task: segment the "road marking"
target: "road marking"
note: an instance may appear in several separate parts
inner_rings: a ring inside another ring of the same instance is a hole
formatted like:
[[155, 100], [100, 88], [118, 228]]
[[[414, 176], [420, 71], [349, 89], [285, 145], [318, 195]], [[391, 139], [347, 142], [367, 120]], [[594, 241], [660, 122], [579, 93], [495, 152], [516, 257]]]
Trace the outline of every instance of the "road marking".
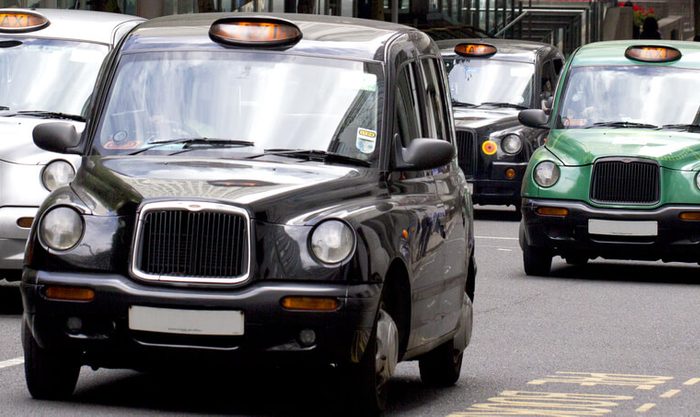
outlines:
[[582, 386], [595, 386], [600, 385], [623, 386], [633, 386], [640, 390], [650, 390], [673, 379], [673, 377], [657, 376], [620, 374], [596, 373], [568, 372], [556, 372], [557, 375], [549, 375], [545, 378], [538, 379], [528, 382], [528, 384], [535, 385], [542, 385], [548, 383], [561, 383], [576, 384]]
[[660, 395], [660, 398], [671, 398], [677, 394], [681, 392], [681, 390], [677, 389], [672, 389]]
[[511, 391], [503, 391], [496, 397], [490, 398], [484, 403], [473, 404], [467, 410], [450, 414], [448, 417], [485, 417], [508, 416], [535, 416], [558, 417], [580, 417], [603, 416], [612, 412], [611, 408], [618, 406], [620, 401], [632, 400], [634, 397], [629, 396], [569, 393], [543, 392]]
[[683, 385], [690, 386], [697, 384], [699, 381], [700, 383], [700, 378], [693, 378], [685, 382], [684, 383]]
[[646, 403], [636, 409], [636, 411], [641, 413], [646, 412], [655, 407], [656, 404], [652, 403]]
[[496, 249], [499, 251], [510, 252], [514, 251], [511, 249], [501, 248]]
[[21, 356], [20, 358], [16, 358], [0, 362], [0, 369], [15, 366], [20, 365], [24, 363], [24, 360]]
[[518, 240], [518, 238], [514, 237], [503, 237], [485, 236], [475, 236], [475, 238], [480, 239], [485, 239], [504, 240]]

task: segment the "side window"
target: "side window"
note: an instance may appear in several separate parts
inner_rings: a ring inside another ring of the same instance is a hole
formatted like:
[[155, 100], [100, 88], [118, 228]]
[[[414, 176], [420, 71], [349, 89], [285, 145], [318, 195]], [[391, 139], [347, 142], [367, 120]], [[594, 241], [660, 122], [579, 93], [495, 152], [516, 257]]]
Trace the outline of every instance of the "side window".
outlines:
[[411, 63], [403, 66], [398, 75], [396, 82], [394, 120], [394, 132], [400, 136], [402, 146], [407, 147], [413, 139], [420, 137], [421, 127], [417, 98], [417, 87], [415, 81], [415, 64]]
[[442, 77], [439, 69], [439, 65], [435, 58], [421, 60], [422, 74], [422, 91], [425, 122], [423, 132], [424, 137], [431, 138], [437, 138], [446, 140], [450, 140], [448, 126], [447, 124], [449, 120], [443, 100], [444, 95]]
[[564, 65], [564, 61], [559, 58], [557, 58], [553, 60], [554, 70], [554, 74], [557, 80], [560, 75]]
[[548, 61], [543, 64], [541, 75], [541, 88], [540, 99], [546, 99], [552, 96], [555, 87], [556, 81], [556, 77], [554, 71], [554, 67], [552, 61]]

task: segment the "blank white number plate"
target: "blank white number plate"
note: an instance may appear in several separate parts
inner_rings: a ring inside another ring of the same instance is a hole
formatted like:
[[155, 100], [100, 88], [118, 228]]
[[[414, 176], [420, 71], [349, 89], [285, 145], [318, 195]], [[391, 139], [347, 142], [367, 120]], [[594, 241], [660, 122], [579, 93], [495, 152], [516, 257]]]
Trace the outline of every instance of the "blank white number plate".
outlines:
[[599, 235], [622, 236], [658, 236], [658, 221], [620, 221], [606, 220], [588, 219], [588, 230], [589, 234]]
[[244, 334], [244, 317], [242, 311], [224, 311], [188, 310], [157, 308], [138, 306], [130, 306], [129, 311], [129, 328], [133, 330], [164, 333], [178, 334], [232, 336]]

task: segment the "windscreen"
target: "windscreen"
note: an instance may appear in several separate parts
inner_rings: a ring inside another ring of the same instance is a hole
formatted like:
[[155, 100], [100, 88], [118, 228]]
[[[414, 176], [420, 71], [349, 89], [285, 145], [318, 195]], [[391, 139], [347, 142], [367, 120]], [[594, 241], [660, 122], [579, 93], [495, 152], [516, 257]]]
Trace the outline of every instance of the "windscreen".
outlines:
[[[244, 147], [222, 147], [216, 152], [225, 157], [231, 157], [233, 153], [252, 153], [283, 149], [317, 150], [335, 153], [367, 161], [373, 159], [377, 149], [381, 88], [381, 69], [380, 65], [348, 60], [317, 58], [268, 52], [251, 53], [234, 51], [167, 51], [129, 54], [123, 56], [93, 144], [93, 152], [105, 155], [114, 154], [154, 153], [170, 155], [179, 153], [189, 145], [184, 142], [171, 143], [180, 139], [194, 139], [253, 143]], [[164, 142], [172, 142], [164, 146], [153, 146]]]
[[0, 38], [0, 109], [14, 112], [27, 111], [44, 111], [80, 115], [93, 89], [96, 78], [102, 62], [108, 51], [108, 46], [90, 43], [46, 39], [8, 38]]
[[599, 126], [603, 127], [616, 123], [640, 124], [661, 127], [667, 125], [700, 123], [700, 97], [697, 93], [700, 88], [700, 71], [696, 70], [654, 65], [640, 65], [638, 66], [606, 66], [574, 67], [569, 73], [559, 106], [557, 122], [560, 128], [587, 128]]
[[516, 62], [500, 61], [492, 59], [473, 59], [461, 57], [445, 58], [450, 89], [453, 100], [459, 103], [474, 105], [479, 105], [485, 103], [505, 103], [520, 106], [529, 107], [531, 102], [533, 82], [535, 68], [533, 64]]

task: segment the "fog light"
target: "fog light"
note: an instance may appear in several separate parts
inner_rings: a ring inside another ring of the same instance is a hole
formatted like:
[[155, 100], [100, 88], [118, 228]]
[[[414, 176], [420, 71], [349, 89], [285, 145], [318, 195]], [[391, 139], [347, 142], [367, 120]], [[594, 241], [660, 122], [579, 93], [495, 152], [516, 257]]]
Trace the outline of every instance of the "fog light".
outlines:
[[686, 221], [700, 221], [700, 212], [681, 212], [679, 216], [680, 219]]
[[543, 216], [554, 216], [563, 217], [568, 215], [568, 209], [564, 208], [554, 207], [540, 207], [536, 209], [536, 213]]
[[92, 301], [95, 296], [94, 290], [88, 288], [72, 287], [48, 286], [45, 290], [45, 295], [48, 299], [70, 301]]
[[81, 319], [77, 317], [69, 317], [67, 320], [66, 325], [69, 331], [75, 332], [81, 330], [83, 325]]
[[339, 303], [336, 298], [312, 297], [297, 297], [289, 296], [283, 298], [281, 302], [282, 306], [287, 309], [292, 310], [319, 311], [334, 311], [338, 309]]
[[17, 220], [17, 225], [21, 228], [31, 228], [34, 218], [32, 217], [22, 217]]
[[314, 331], [310, 329], [305, 329], [300, 331], [299, 335], [299, 339], [300, 343], [304, 346], [309, 346], [313, 345], [316, 341], [316, 335]]
[[513, 168], [509, 168], [505, 171], [505, 175], [507, 179], [511, 180], [515, 178], [516, 174], [515, 170]]

